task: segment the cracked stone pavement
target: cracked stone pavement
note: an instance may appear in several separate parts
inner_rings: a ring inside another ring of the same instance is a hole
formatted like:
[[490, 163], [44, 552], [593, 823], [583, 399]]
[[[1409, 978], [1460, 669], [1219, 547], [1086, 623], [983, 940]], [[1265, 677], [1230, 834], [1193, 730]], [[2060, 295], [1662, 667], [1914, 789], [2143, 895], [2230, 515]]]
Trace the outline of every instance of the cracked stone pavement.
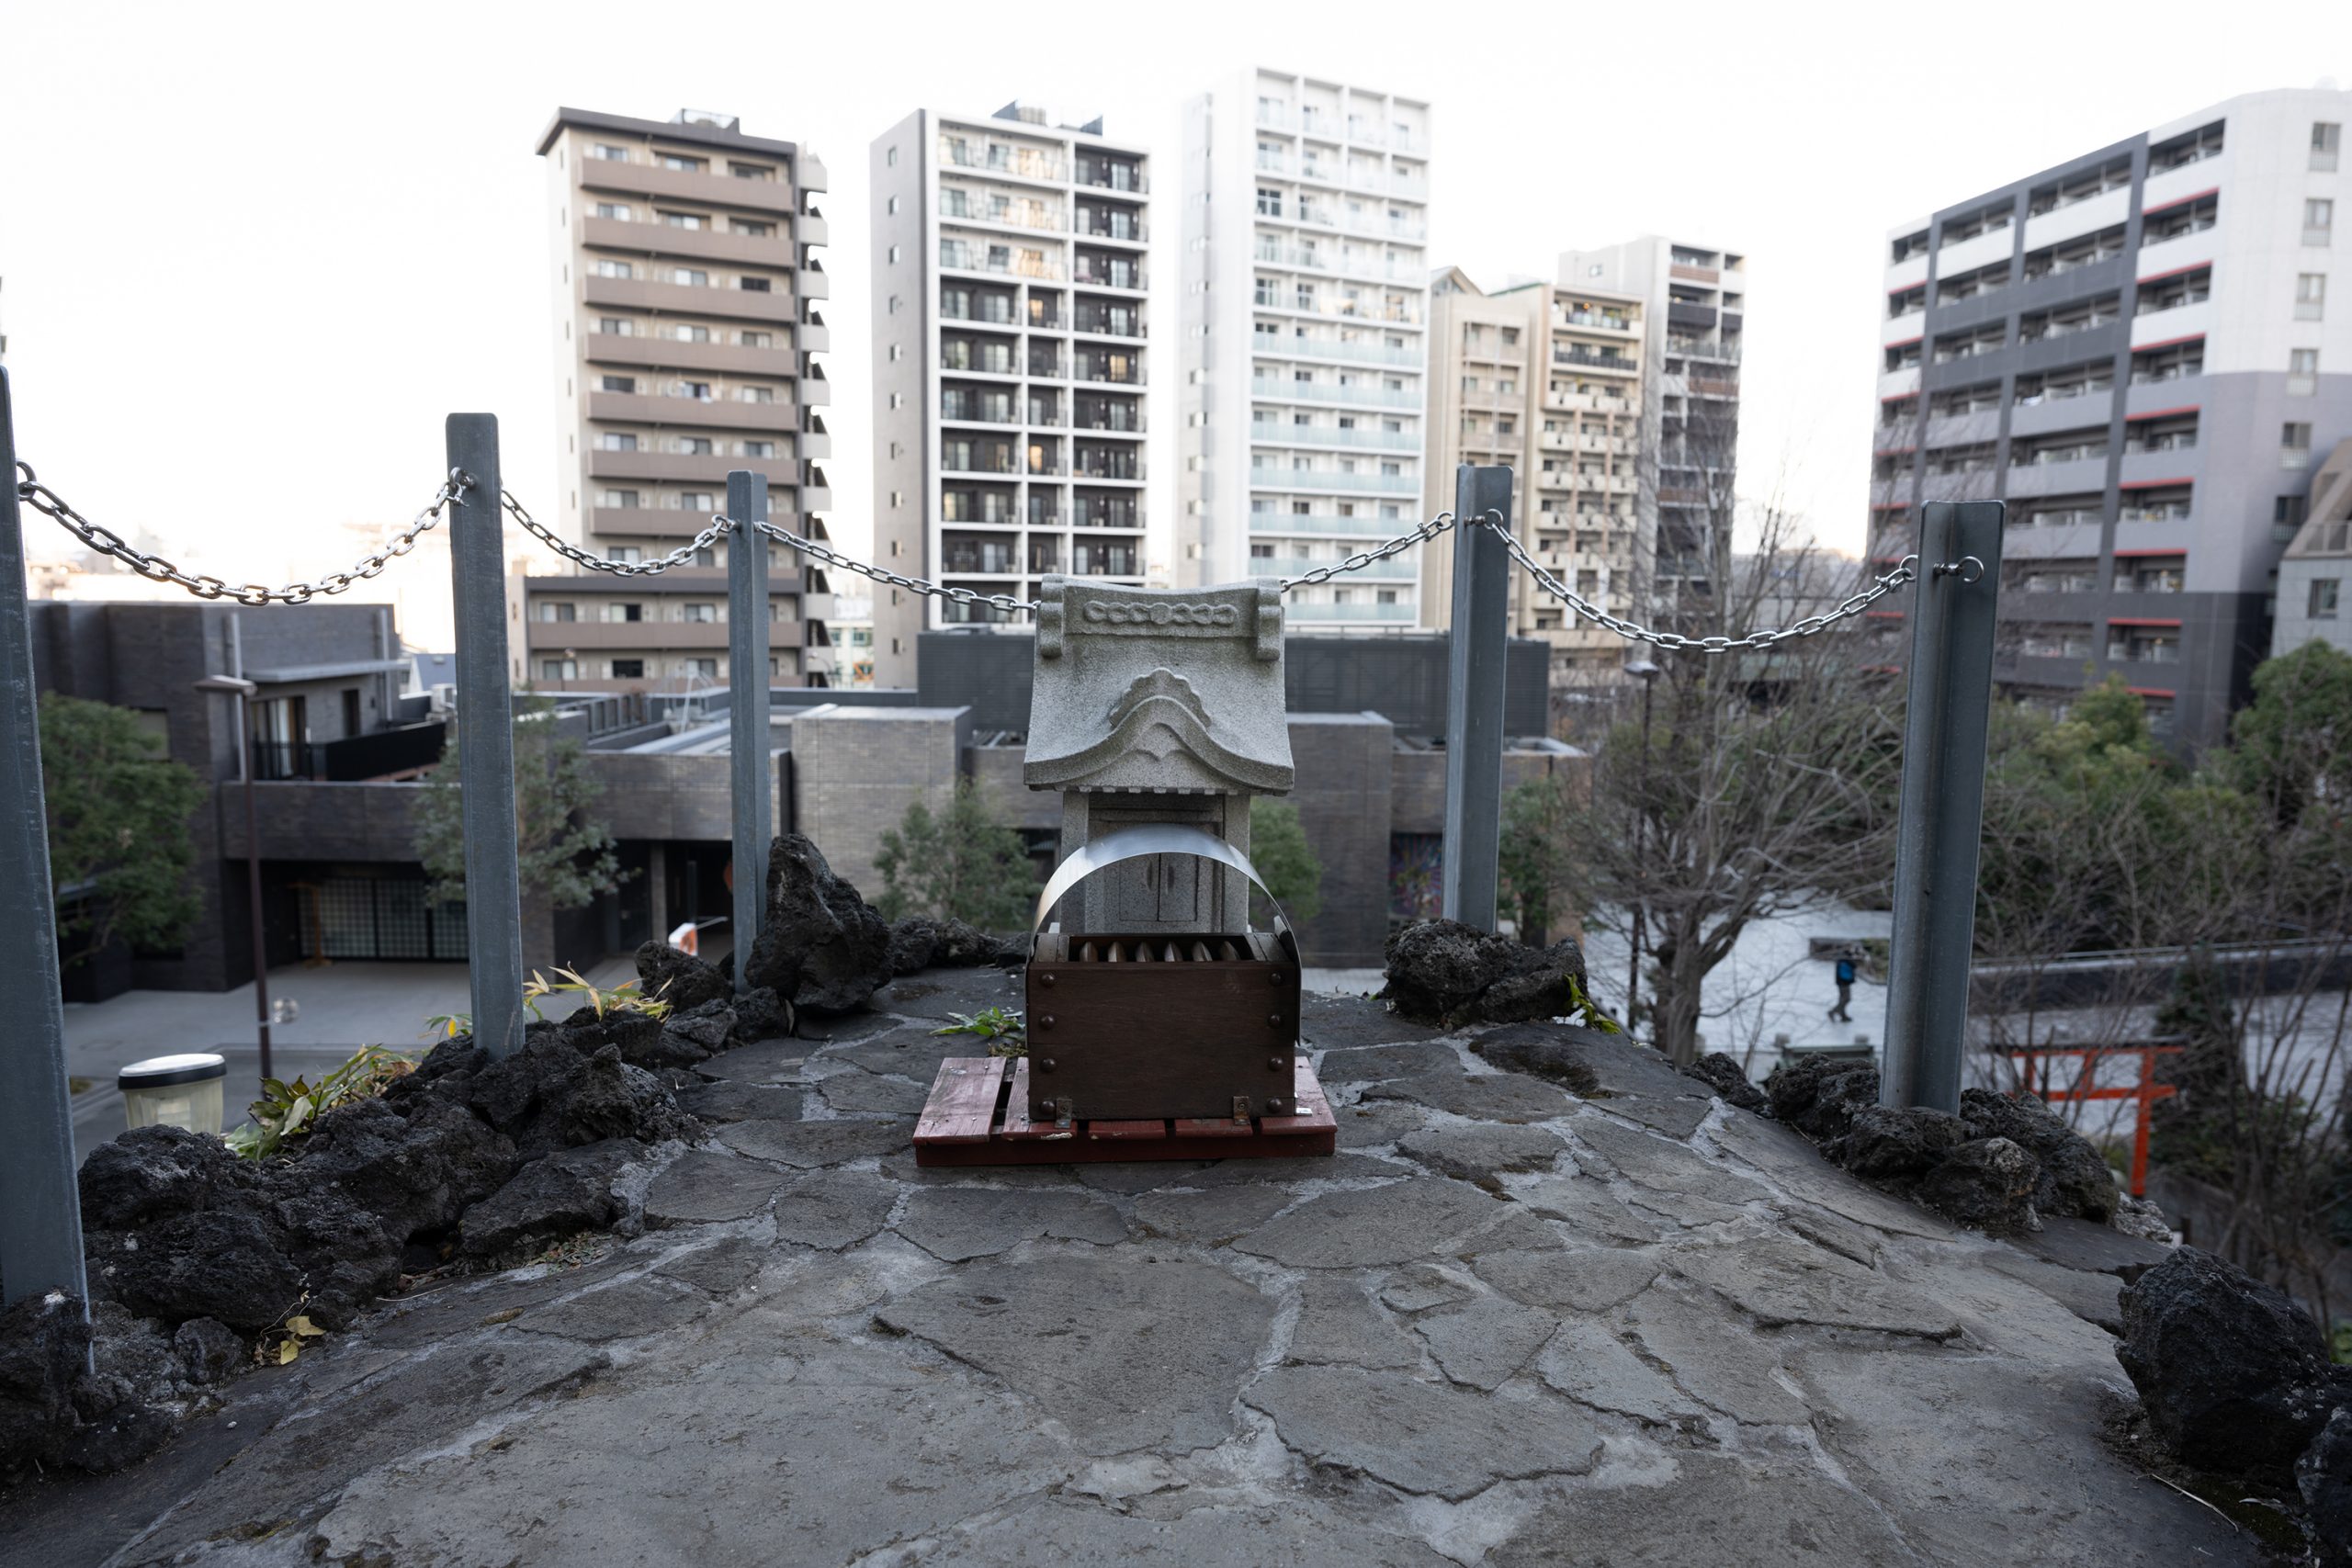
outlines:
[[622, 1174], [627, 1233], [594, 1261], [443, 1282], [392, 1302], [293, 1367], [251, 1374], [153, 1461], [120, 1475], [32, 1489], [0, 1511], [0, 1559], [53, 1563], [256, 1565], [1225, 1563], [1303, 1565], [2255, 1562], [2251, 1541], [2136, 1468], [2103, 1434], [2130, 1396], [2107, 1329], [2120, 1281], [2097, 1257], [2031, 1258], [1859, 1185], [1784, 1129], [1727, 1107], [1637, 1046], [1575, 1031], [1600, 1086], [1590, 1098], [1493, 1067], [1456, 1037], [1401, 1023], [1367, 1000], [1312, 999], [1306, 1023], [1341, 1125], [1333, 1159], [918, 1170], [906, 1138], [937, 1060], [972, 1048], [929, 1033], [947, 1013], [1015, 999], [1005, 976], [984, 970], [902, 979], [827, 1041], [768, 1042], [706, 1063], [712, 1136]]

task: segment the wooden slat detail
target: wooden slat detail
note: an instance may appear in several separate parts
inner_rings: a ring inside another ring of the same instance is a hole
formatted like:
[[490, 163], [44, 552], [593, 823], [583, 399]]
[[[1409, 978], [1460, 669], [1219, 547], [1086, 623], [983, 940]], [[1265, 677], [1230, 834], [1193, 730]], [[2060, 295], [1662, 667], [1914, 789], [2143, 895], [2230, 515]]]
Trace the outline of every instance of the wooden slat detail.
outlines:
[[1074, 1129], [1061, 1128], [1050, 1122], [1035, 1122], [1031, 1118], [1030, 1061], [1024, 1057], [1014, 1060], [1012, 1076], [1012, 1087], [998, 1139], [1023, 1143], [1051, 1140], [1069, 1141], [1077, 1136]]
[[1177, 1119], [1173, 1123], [1175, 1136], [1226, 1138], [1247, 1138], [1255, 1134], [1255, 1123], [1247, 1121], [1238, 1122], [1227, 1119]]
[[1164, 1120], [1129, 1120], [1125, 1121], [1088, 1121], [1080, 1122], [1086, 1138], [1096, 1140], [1134, 1140], [1164, 1138], [1169, 1135], [1169, 1123]]
[[991, 1134], [1006, 1060], [996, 1057], [950, 1057], [943, 1061], [912, 1138], [915, 1145], [986, 1143]]

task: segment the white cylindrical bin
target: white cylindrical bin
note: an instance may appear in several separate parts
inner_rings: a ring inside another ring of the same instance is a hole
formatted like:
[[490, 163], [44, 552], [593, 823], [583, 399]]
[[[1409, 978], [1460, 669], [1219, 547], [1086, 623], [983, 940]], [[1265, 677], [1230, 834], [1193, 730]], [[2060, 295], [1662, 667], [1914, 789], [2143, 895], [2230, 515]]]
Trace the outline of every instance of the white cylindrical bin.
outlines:
[[159, 1124], [174, 1125], [196, 1132], [218, 1135], [221, 1131], [226, 1066], [222, 1055], [209, 1053], [193, 1053], [153, 1058], [130, 1065], [118, 1073], [118, 1086], [123, 1096], [127, 1124], [131, 1128]]

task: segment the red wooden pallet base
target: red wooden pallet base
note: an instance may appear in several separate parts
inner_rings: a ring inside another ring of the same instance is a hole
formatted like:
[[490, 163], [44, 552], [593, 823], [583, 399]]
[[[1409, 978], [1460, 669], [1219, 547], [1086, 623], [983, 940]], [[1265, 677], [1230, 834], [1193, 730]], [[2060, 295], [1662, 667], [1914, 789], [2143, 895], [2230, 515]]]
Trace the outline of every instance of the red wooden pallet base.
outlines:
[[1336, 1121], [1311, 1066], [1303, 1056], [1296, 1061], [1294, 1089], [1301, 1114], [1257, 1117], [1245, 1125], [1227, 1120], [1079, 1121], [1069, 1128], [1030, 1121], [1029, 1060], [989, 1057], [950, 1057], [942, 1063], [913, 1137], [918, 1167], [1267, 1157], [1332, 1155], [1336, 1145]]

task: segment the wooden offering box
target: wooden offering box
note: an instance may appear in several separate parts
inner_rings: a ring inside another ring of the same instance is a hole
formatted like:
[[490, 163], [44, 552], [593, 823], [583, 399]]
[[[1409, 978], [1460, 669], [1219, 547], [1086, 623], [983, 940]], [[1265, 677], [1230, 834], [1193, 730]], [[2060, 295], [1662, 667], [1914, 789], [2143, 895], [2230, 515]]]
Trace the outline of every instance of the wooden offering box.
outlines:
[[1293, 1059], [1299, 1029], [1301, 965], [1290, 933], [1067, 934], [1050, 931], [1036, 936], [1026, 980], [1029, 1118], [1042, 1123], [1135, 1120], [1220, 1120], [1247, 1128], [1253, 1117], [1291, 1115], [1298, 1109]]

